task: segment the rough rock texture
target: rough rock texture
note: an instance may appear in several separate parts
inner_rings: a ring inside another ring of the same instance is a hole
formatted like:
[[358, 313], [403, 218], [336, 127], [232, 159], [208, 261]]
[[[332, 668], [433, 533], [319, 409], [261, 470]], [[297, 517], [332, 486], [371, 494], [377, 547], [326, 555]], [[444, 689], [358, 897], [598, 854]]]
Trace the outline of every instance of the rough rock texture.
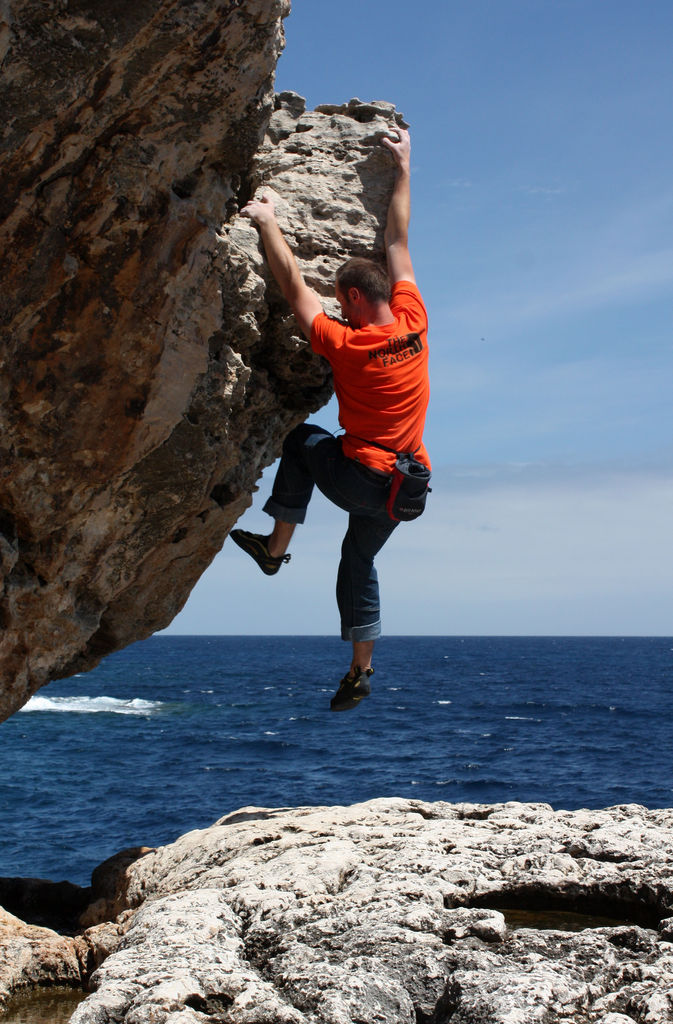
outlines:
[[[75, 1012], [72, 1024], [441, 1024], [665, 1024], [673, 1023], [673, 811], [624, 806], [602, 811], [555, 812], [545, 804], [456, 805], [383, 798], [347, 808], [245, 809], [157, 851], [128, 853], [108, 864], [98, 882], [108, 898], [96, 900], [85, 916], [86, 932], [73, 941], [86, 943], [93, 963], [114, 948], [90, 979], [95, 990]], [[0, 993], [11, 988], [0, 969]], [[115, 924], [91, 922], [115, 916]], [[108, 945], [97, 948], [97, 935]]]
[[0, 961], [2, 965], [2, 984], [0, 996], [24, 987], [43, 985], [75, 985], [81, 983], [81, 966], [77, 956], [74, 939], [63, 937], [49, 929], [28, 925], [0, 908]]
[[282, 195], [281, 220], [313, 286], [330, 295], [335, 267], [346, 257], [378, 247], [393, 176], [392, 161], [378, 141], [397, 116], [389, 104], [352, 103], [305, 115], [301, 98], [289, 93], [274, 101], [273, 78], [289, 0], [131, 0], [46, 4], [40, 0], [4, 0], [0, 4], [0, 174], [0, 572], [0, 718], [8, 716], [45, 682], [93, 666], [102, 656], [169, 624], [247, 504], [261, 470], [277, 456], [285, 433], [330, 397], [327, 365], [308, 352], [276, 291], [267, 289], [256, 229], [236, 212], [261, 183]]

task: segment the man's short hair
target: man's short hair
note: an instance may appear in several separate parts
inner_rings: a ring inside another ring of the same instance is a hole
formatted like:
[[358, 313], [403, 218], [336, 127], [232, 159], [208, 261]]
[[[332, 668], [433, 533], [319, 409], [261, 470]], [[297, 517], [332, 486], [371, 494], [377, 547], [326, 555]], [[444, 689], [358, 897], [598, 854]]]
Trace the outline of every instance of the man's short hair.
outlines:
[[358, 288], [369, 302], [389, 302], [391, 298], [391, 284], [386, 270], [378, 263], [370, 259], [359, 257], [355, 257], [350, 259], [337, 270], [336, 277], [336, 284], [342, 292], [347, 294], [348, 290], [352, 287]]

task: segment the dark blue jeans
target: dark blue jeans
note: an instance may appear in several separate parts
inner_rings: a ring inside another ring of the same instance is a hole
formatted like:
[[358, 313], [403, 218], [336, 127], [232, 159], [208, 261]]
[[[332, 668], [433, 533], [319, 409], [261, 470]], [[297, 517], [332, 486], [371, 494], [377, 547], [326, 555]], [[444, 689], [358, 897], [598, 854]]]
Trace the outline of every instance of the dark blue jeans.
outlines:
[[263, 509], [275, 519], [288, 523], [302, 524], [315, 486], [332, 502], [349, 513], [348, 529], [343, 541], [336, 588], [337, 601], [340, 613], [342, 639], [352, 641], [367, 641], [377, 639], [381, 631], [378, 577], [373, 560], [397, 525], [387, 514], [385, 507], [389, 486], [389, 477], [344, 456], [340, 440], [322, 428], [314, 425], [302, 424], [291, 432], [286, 439], [271, 495]]

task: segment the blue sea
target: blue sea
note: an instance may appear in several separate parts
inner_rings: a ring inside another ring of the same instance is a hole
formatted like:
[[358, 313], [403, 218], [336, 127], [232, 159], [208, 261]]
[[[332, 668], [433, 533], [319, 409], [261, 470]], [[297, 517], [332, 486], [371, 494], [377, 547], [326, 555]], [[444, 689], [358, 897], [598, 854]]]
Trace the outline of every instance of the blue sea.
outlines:
[[240, 807], [348, 804], [384, 795], [454, 802], [542, 801], [566, 810], [636, 802], [652, 808], [673, 806], [673, 640], [669, 638], [590, 638], [388, 637], [377, 643], [372, 697], [353, 710], [336, 714], [329, 711], [329, 699], [349, 664], [350, 646], [332, 637], [181, 637], [158, 635], [111, 656], [93, 671], [48, 685], [0, 728], [0, 874], [88, 883], [92, 868], [126, 846], [165, 844]]

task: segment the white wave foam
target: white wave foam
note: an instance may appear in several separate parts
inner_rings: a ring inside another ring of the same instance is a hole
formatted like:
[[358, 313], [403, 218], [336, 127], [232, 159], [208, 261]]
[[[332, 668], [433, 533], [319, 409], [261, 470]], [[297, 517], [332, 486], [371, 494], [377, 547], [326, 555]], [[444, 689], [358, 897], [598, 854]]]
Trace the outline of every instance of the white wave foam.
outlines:
[[127, 715], [147, 715], [155, 712], [162, 707], [162, 703], [138, 699], [126, 700], [104, 696], [97, 697], [75, 696], [55, 697], [33, 696], [24, 707], [19, 710], [23, 712], [44, 712], [97, 713], [109, 713]]

